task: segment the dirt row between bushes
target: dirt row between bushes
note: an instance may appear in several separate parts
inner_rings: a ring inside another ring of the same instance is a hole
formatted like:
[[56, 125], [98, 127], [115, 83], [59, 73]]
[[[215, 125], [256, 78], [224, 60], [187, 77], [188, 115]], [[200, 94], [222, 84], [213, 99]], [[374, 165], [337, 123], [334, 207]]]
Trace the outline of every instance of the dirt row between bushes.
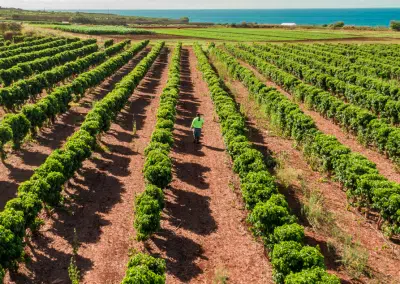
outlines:
[[[357, 137], [345, 131], [338, 125], [320, 115], [318, 112], [308, 109], [305, 104], [296, 102], [302, 111], [313, 119], [317, 127], [326, 134], [335, 136], [339, 142], [351, 149], [354, 152], [358, 152], [376, 164], [380, 173], [388, 179], [398, 183], [400, 183], [400, 172], [394, 163], [383, 154], [380, 154], [377, 150], [365, 147], [357, 141]], [[268, 80], [254, 68], [248, 64], [242, 61], [240, 61], [242, 65], [250, 69], [268, 86], [274, 87], [291, 100], [293, 101], [293, 96], [271, 81]]]
[[[145, 55], [149, 52], [150, 48], [146, 48], [110, 77], [97, 87], [89, 90], [79, 104], [72, 106], [68, 112], [58, 117], [54, 124], [41, 130], [36, 140], [25, 144], [21, 150], [10, 153], [5, 165], [0, 163], [1, 208], [10, 199], [16, 195], [16, 191], [20, 183], [29, 179], [35, 168], [42, 164], [49, 154], [63, 145], [68, 137], [78, 130], [86, 115], [93, 106], [94, 102], [99, 100], [112, 90], [117, 83], [134, 68]], [[67, 187], [68, 194], [66, 202], [68, 206], [56, 209], [50, 217], [43, 214], [45, 225], [40, 229], [39, 234], [32, 239], [32, 243], [28, 244], [27, 253], [33, 259], [28, 265], [20, 267], [19, 271], [6, 279], [5, 283], [50, 283], [54, 281], [61, 283], [68, 283], [68, 275], [66, 271], [71, 257], [69, 250], [72, 241], [73, 227], [65, 237], [54, 238], [60, 234], [65, 234], [61, 230], [67, 216], [75, 214], [73, 196], [74, 192]], [[60, 250], [59, 246], [69, 246], [66, 251]], [[76, 228], [79, 236], [81, 232], [77, 222]], [[77, 200], [82, 197], [76, 196]]]
[[[285, 194], [293, 211], [299, 218], [301, 223], [306, 229], [306, 242], [311, 245], [319, 245], [324, 256], [328, 270], [338, 275], [344, 283], [354, 283], [348, 271], [345, 271], [340, 262], [340, 255], [330, 247], [333, 241], [330, 229], [323, 222], [322, 229], [314, 229], [304, 216], [302, 208], [308, 201], [304, 189], [321, 192], [323, 197], [323, 210], [329, 214], [333, 214], [334, 222], [341, 230], [350, 236], [354, 242], [359, 242], [362, 248], [366, 249], [369, 255], [368, 266], [369, 272], [372, 276], [372, 280], [365, 276], [361, 276], [361, 283], [376, 283], [375, 281], [382, 283], [400, 283], [400, 274], [398, 268], [400, 264], [399, 249], [398, 245], [390, 242], [385, 239], [380, 231], [375, 228], [376, 224], [362, 216], [353, 208], [348, 207], [346, 195], [341, 189], [339, 183], [332, 181], [324, 175], [314, 171], [309, 167], [300, 150], [294, 148], [294, 141], [280, 137], [262, 113], [260, 108], [254, 100], [250, 99], [248, 90], [240, 82], [229, 80], [220, 64], [216, 64], [225, 81], [230, 88], [241, 108], [245, 113], [248, 120], [249, 132], [251, 139], [263, 153], [273, 155], [280, 165], [275, 173], [281, 185], [281, 192]], [[324, 120], [324, 124], [316, 121], [317, 125], [321, 131], [330, 133], [336, 126]], [[275, 86], [260, 74], [256, 73], [268, 86]], [[313, 119], [322, 120], [314, 115]], [[256, 70], [250, 67], [252, 71]]]
[[[225, 151], [219, 124], [215, 120], [213, 106], [206, 83], [202, 79], [200, 72], [196, 70], [196, 59], [192, 49], [183, 49], [182, 54], [181, 96], [179, 101], [176, 128], [174, 132], [175, 144], [172, 153], [174, 168], [174, 180], [166, 192], [166, 207], [163, 212], [162, 229], [150, 240], [143, 244], [136, 241], [133, 225], [134, 214], [133, 207], [135, 196], [145, 190], [142, 169], [144, 162], [144, 150], [148, 143], [156, 121], [156, 113], [162, 88], [167, 84], [168, 54], [165, 48], [131, 98], [130, 103], [122, 112], [109, 131], [101, 137], [100, 147], [66, 187], [66, 205], [62, 208], [56, 208], [49, 217], [43, 213], [45, 224], [28, 245], [27, 252], [32, 260], [19, 268], [17, 272], [7, 276], [6, 283], [69, 283], [68, 273], [74, 242], [79, 244], [77, 264], [82, 276], [82, 283], [119, 283], [125, 274], [129, 251], [139, 250], [163, 257], [167, 262], [167, 283], [207, 283], [228, 278], [230, 283], [272, 283], [272, 270], [264, 253], [263, 245], [254, 240], [245, 222], [246, 214], [241, 199], [234, 191], [238, 181], [232, 171], [229, 158]], [[205, 115], [204, 137], [201, 145], [193, 144], [189, 128], [193, 117], [197, 110]], [[55, 140], [67, 130], [62, 128], [50, 136]], [[54, 148], [58, 148], [62, 143], [62, 139], [54, 143]], [[78, 116], [83, 118], [85, 111], [80, 114], [71, 115], [71, 119]], [[57, 125], [61, 128], [65, 120], [60, 120]], [[91, 104], [90, 97], [86, 98], [87, 105]], [[49, 149], [51, 140], [46, 144]]]
[[[136, 249], [144, 249], [153, 255], [160, 256], [167, 260], [167, 283], [226, 283], [224, 282], [212, 282], [228, 279], [228, 283], [272, 283], [272, 271], [267, 259], [264, 255], [264, 250], [262, 245], [254, 241], [244, 221], [246, 216], [241, 199], [234, 193], [234, 186], [237, 182], [230, 165], [230, 158], [226, 153], [219, 124], [215, 119], [213, 106], [206, 83], [203, 81], [201, 73], [196, 69], [197, 60], [192, 49], [184, 48], [182, 51], [181, 90], [174, 133], [174, 147], [171, 154], [174, 171], [172, 184], [165, 191], [166, 204], [161, 225], [162, 229], [142, 247], [136, 245]], [[197, 112], [201, 112], [205, 119], [201, 144], [194, 144], [190, 128], [191, 122]]]
[[113, 75], [106, 79], [98, 86], [87, 91], [81, 100], [76, 104], [72, 104], [71, 108], [65, 113], [57, 117], [54, 123], [42, 128], [35, 139], [30, 140], [23, 144], [20, 150], [12, 151], [8, 154], [5, 164], [0, 162], [0, 211], [4, 208], [5, 203], [16, 195], [17, 188], [20, 183], [29, 179], [32, 174], [34, 169], [42, 164], [51, 152], [61, 147], [67, 138], [77, 130], [86, 115], [92, 107], [94, 102], [102, 98], [113, 89], [115, 85], [124, 75], [128, 74], [141, 59], [147, 54], [150, 49], [148, 47], [137, 55]]

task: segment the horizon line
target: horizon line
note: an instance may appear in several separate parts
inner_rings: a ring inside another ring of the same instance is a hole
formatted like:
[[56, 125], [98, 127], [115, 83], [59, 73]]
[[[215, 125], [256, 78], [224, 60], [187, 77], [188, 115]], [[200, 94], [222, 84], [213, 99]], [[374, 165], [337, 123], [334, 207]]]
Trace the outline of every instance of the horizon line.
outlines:
[[[302, 8], [298, 7], [292, 8], [201, 8], [203, 9], [195, 8], [185, 8], [163, 9], [156, 9], [146, 8], [148, 9], [140, 8], [120, 8], [106, 9], [108, 8], [103, 9], [81, 8], [58, 9], [56, 9], [60, 11], [81, 10], [96, 10], [101, 11], [108, 10], [112, 11], [119, 10], [139, 10], [146, 11], [144, 10], [158, 11], [181, 10], [256, 10], [254, 9], [261, 10], [295, 10], [318, 9], [334, 9], [338, 10], [347, 9], [400, 9], [400, 6], [396, 7], [348, 7], [344, 8], [326, 7], [312, 7]], [[24, 9], [22, 8], [16, 8], [19, 9]]]

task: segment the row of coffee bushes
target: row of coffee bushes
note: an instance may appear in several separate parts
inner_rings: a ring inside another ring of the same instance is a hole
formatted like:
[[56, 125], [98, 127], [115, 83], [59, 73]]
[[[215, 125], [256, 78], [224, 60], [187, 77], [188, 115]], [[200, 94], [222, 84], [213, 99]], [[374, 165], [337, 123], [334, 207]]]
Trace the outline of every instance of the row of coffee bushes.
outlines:
[[54, 48], [65, 45], [69, 43], [78, 41], [81, 39], [77, 38], [66, 39], [64, 38], [56, 38], [56, 40], [48, 42], [43, 44], [37, 45], [30, 45], [26, 47], [23, 47], [11, 50], [5, 51], [0, 52], [0, 58], [3, 58], [2, 59], [18, 55], [22, 55], [26, 53], [29, 53], [46, 49], [50, 48]]
[[114, 40], [112, 39], [107, 39], [109, 40], [105, 40], [104, 45], [105, 49], [106, 48], [114, 44]]
[[3, 87], [11, 85], [12, 83], [16, 81], [32, 75], [36, 73], [40, 73], [50, 69], [58, 65], [61, 65], [73, 60], [75, 60], [79, 57], [85, 56], [98, 50], [98, 47], [95, 40], [87, 40], [82, 42], [82, 47], [79, 45], [75, 45], [69, 50], [56, 54], [56, 55], [39, 58], [31, 61], [25, 62], [20, 63], [10, 68], [6, 69], [0, 69], [0, 81], [3, 85]]
[[63, 148], [52, 152], [42, 165], [37, 168], [31, 178], [19, 186], [17, 193], [17, 197], [7, 202], [4, 210], [0, 214], [0, 268], [5, 269], [15, 267], [23, 254], [26, 229], [31, 227], [44, 204], [55, 206], [61, 202], [61, 193], [63, 186], [82, 166], [83, 161], [91, 156], [96, 144], [96, 139], [100, 134], [109, 129], [112, 120], [114, 120], [119, 112], [126, 104], [133, 91], [145, 75], [157, 57], [164, 43], [162, 42], [155, 45], [149, 54], [126, 76], [117, 84], [115, 88], [100, 101], [96, 103], [94, 107], [86, 116], [80, 129], [68, 138]]
[[169, 69], [168, 81], [160, 97], [160, 104], [157, 111], [157, 120], [155, 128], [152, 134], [150, 143], [145, 150], [146, 157], [143, 172], [146, 182], [146, 187], [143, 193], [138, 196], [135, 203], [135, 217], [134, 226], [136, 230], [138, 240], [146, 240], [155, 232], [160, 228], [160, 224], [161, 212], [164, 206], [164, 195], [162, 190], [168, 186], [172, 179], [172, 162], [169, 156], [169, 153], [174, 142], [172, 133], [174, 126], [176, 114], [176, 107], [179, 95], [180, 73], [181, 43], [178, 43], [173, 53]]
[[[208, 86], [222, 127], [223, 137], [229, 153], [233, 161], [233, 170], [239, 175], [241, 183], [241, 189], [247, 208], [251, 211], [247, 219], [252, 225], [254, 233], [262, 238], [268, 250], [272, 265], [274, 269], [274, 280], [278, 283], [341, 283], [337, 277], [329, 274], [325, 271], [324, 258], [319, 249], [304, 245], [304, 228], [296, 223], [296, 217], [290, 213], [288, 204], [283, 195], [279, 194], [275, 182], [275, 178], [269, 173], [262, 153], [255, 149], [246, 136], [246, 130], [245, 119], [238, 109], [234, 100], [224, 89], [223, 83], [210, 64], [207, 57], [199, 45], [195, 45], [195, 52], [199, 62], [199, 67]], [[220, 58], [231, 72], [235, 66], [231, 66], [225, 59]]]
[[[230, 67], [234, 76], [243, 82], [254, 96], [275, 125], [280, 128], [283, 134], [294, 139], [303, 146], [304, 154], [315, 169], [333, 174], [338, 181], [347, 189], [347, 195], [350, 203], [358, 208], [373, 209], [378, 211], [380, 215], [379, 226], [384, 225], [387, 234], [400, 234], [400, 185], [389, 181], [378, 172], [376, 165], [358, 153], [354, 153], [348, 148], [343, 145], [333, 136], [323, 134], [317, 129], [313, 120], [302, 112], [297, 104], [291, 101], [284, 95], [273, 88], [267, 87], [249, 70], [240, 65], [234, 58], [221, 50], [214, 48], [213, 53], [218, 53], [230, 62]], [[305, 97], [315, 98], [319, 94], [310, 86], [296, 84], [297, 79], [269, 64], [265, 64], [254, 56], [241, 50], [225, 46], [235, 56], [245, 60], [259, 69], [261, 73], [288, 90]]]
[[[351, 104], [346, 103], [317, 87], [306, 84], [295, 76], [290, 74], [263, 60], [251, 53], [237, 50], [231, 45], [226, 45], [227, 49], [232, 50], [236, 50], [236, 54], [244, 58], [261, 71], [266, 76], [276, 82], [291, 82], [285, 84], [284, 88], [292, 93], [296, 99], [307, 104], [307, 105], [347, 130], [348, 131], [358, 136], [360, 142], [367, 146], [372, 146], [378, 149], [382, 153], [384, 153], [396, 163], [400, 165], [400, 142], [399, 144], [400, 130], [396, 127], [390, 125], [385, 119], [381, 119], [367, 110]], [[400, 102], [393, 101], [385, 106], [391, 105], [393, 117], [399, 117]], [[375, 96], [375, 100], [379, 101], [379, 96]], [[318, 76], [312, 77], [317, 78]]]
[[109, 48], [103, 51], [98, 51], [87, 56], [54, 68], [31, 77], [25, 80], [20, 80], [9, 87], [1, 88], [0, 91], [0, 105], [1, 105], [8, 109], [14, 109], [24, 104], [26, 100], [34, 98], [41, 93], [43, 89], [51, 87], [58, 82], [76, 74], [78, 74], [89, 68], [90, 66], [98, 64], [106, 60], [107, 56], [111, 55], [120, 51], [130, 42], [127, 40]]
[[36, 37], [25, 37], [24, 40], [24, 42], [12, 44], [11, 45], [3, 46], [0, 47], [0, 52], [7, 51], [8, 51], [21, 48], [36, 45], [38, 45], [53, 41], [61, 39], [58, 37], [46, 37], [42, 38]]
[[[349, 58], [356, 58], [357, 60], [361, 58], [367, 58], [371, 60], [371, 61], [375, 61], [376, 66], [388, 65], [399, 68], [399, 64], [396, 57], [386, 56], [383, 57], [376, 54], [370, 52], [366, 52], [362, 50], [362, 45], [359, 45], [359, 48], [351, 50], [347, 48], [341, 44], [316, 44], [316, 46], [322, 50], [325, 50], [333, 53], [338, 54], [345, 56]], [[382, 45], [381, 50], [385, 50], [389, 48], [385, 44], [384, 47]]]
[[351, 57], [333, 53], [328, 51], [320, 50], [316, 44], [311, 45], [305, 44], [284, 44], [295, 50], [308, 52], [318, 60], [322, 62], [327, 62], [334, 66], [342, 66], [360, 74], [377, 78], [386, 79], [398, 79], [400, 75], [400, 68], [390, 65], [384, 64], [379, 67], [376, 66], [373, 57], [369, 58], [363, 57]]
[[0, 122], [0, 151], [3, 151], [5, 144], [12, 140], [14, 148], [18, 148], [22, 141], [30, 133], [35, 134], [38, 128], [42, 127], [46, 121], [55, 119], [56, 115], [66, 112], [69, 108], [69, 103], [74, 99], [84, 94], [86, 90], [97, 85], [106, 78], [110, 76], [130, 60], [134, 56], [148, 44], [147, 40], [134, 45], [124, 52], [116, 56], [110, 58], [105, 62], [96, 67], [91, 70], [81, 74], [70, 83], [57, 88], [52, 92], [34, 104], [28, 104], [22, 107], [21, 112], [14, 114], [7, 114]]
[[165, 260], [140, 253], [138, 253], [130, 258], [128, 265], [126, 275], [120, 284], [164, 284], [166, 280], [165, 274], [166, 270], [166, 265]]
[[71, 43], [76, 43], [80, 41], [79, 39], [73, 39], [65, 40], [67, 39], [62, 39], [59, 43], [64, 43], [56, 47], [51, 47], [44, 49], [27, 53], [19, 54], [10, 57], [2, 58], [0, 60], [0, 68], [3, 69], [10, 68], [15, 65], [19, 63], [29, 61], [46, 56], [50, 56], [68, 50], [70, 50]]
[[353, 72], [337, 73], [332, 75], [328, 68], [324, 67], [326, 63], [319, 64], [314, 60], [310, 61], [309, 57], [301, 56], [296, 53], [289, 53], [282, 50], [284, 48], [275, 48], [269, 52], [262, 52], [266, 47], [262, 47], [261, 52], [257, 44], [255, 48], [245, 45], [239, 46], [286, 71], [297, 77], [307, 83], [329, 92], [356, 106], [366, 109], [373, 113], [389, 120], [392, 124], [396, 124], [400, 123], [400, 117], [399, 113], [400, 107], [400, 89], [397, 84], [377, 82], [379, 80], [358, 75]]
[[[376, 94], [388, 96], [388, 99], [393, 99], [398, 100], [400, 95], [400, 88], [397, 82], [385, 80], [369, 75], [365, 75], [352, 68], [353, 64], [344, 61], [341, 66], [338, 60], [334, 63], [327, 62], [323, 56], [319, 56], [312, 53], [308, 50], [300, 50], [284, 45], [278, 47], [272, 44], [265, 45], [255, 44], [252, 46], [262, 51], [271, 52], [278, 55], [288, 55], [287, 59], [289, 59], [315, 69], [329, 76], [325, 80], [332, 80], [331, 76], [342, 81], [342, 86], [346, 86], [343, 83], [349, 84], [348, 88], [353, 89], [357, 86], [364, 88], [366, 92], [374, 90]], [[309, 50], [313, 50], [311, 46]]]

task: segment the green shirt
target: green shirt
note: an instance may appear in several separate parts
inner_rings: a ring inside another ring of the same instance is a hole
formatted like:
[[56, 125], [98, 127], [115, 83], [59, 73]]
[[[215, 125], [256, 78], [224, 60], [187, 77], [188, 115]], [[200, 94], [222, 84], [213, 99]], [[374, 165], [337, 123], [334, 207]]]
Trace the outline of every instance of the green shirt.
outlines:
[[197, 117], [193, 119], [191, 127], [194, 128], [202, 128], [202, 127], [204, 123], [204, 119], [202, 118], [198, 119], [200, 118]]

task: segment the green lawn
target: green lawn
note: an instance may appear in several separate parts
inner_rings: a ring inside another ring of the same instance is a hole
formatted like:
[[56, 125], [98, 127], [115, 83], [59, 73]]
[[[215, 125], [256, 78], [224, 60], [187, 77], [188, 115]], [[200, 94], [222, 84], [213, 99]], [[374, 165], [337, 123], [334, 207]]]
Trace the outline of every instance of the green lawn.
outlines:
[[160, 34], [176, 35], [209, 39], [231, 41], [276, 41], [303, 40], [308, 39], [312, 40], [327, 39], [336, 39], [357, 37], [362, 36], [360, 33], [342, 31], [324, 30], [295, 30], [273, 29], [260, 29], [238, 28], [193, 28], [195, 29], [186, 28], [184, 29], [154, 29], [153, 31]]

